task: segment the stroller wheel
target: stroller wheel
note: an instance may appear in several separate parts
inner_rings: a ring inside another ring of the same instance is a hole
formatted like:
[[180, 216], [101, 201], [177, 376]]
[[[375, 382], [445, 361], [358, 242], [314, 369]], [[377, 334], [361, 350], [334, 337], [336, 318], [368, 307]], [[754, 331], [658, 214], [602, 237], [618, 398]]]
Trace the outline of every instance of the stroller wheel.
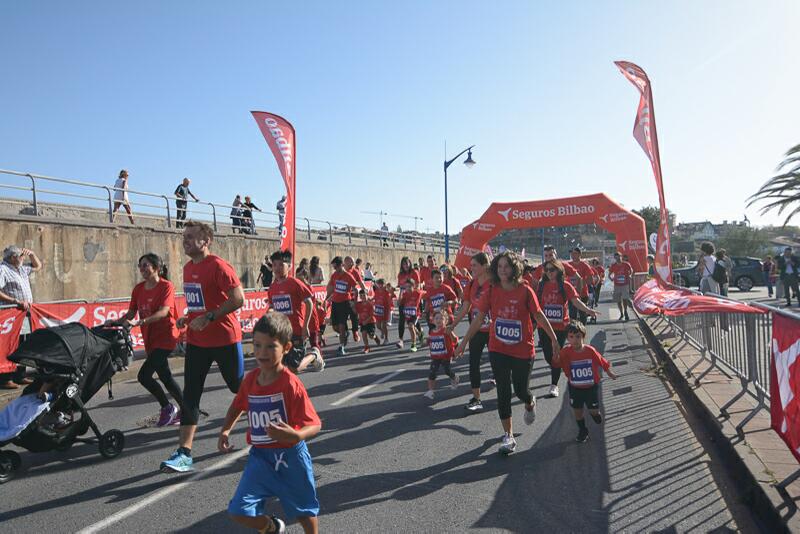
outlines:
[[120, 431], [116, 429], [108, 431], [101, 436], [99, 444], [99, 451], [102, 456], [108, 459], [114, 458], [120, 454], [124, 448], [124, 434]]
[[11, 480], [15, 475], [17, 470], [21, 465], [21, 458], [16, 452], [10, 451], [0, 451], [0, 484], [3, 484]]

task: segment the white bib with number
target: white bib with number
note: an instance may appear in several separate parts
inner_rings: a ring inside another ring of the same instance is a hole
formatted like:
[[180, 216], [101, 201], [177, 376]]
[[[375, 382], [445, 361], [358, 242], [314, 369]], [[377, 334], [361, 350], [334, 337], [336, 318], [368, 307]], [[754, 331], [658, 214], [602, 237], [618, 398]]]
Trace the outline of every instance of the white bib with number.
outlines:
[[184, 294], [187, 306], [187, 310], [190, 312], [202, 312], [206, 311], [203, 292], [201, 284], [197, 283], [188, 283], [184, 283]]
[[584, 360], [574, 361], [570, 363], [570, 375], [571, 373], [570, 384], [578, 386], [590, 386], [595, 384], [594, 373], [591, 359]]
[[552, 323], [562, 323], [564, 318], [564, 306], [556, 304], [545, 304], [543, 307], [543, 312], [548, 321]]
[[336, 293], [343, 294], [347, 294], [349, 285], [346, 281], [342, 280], [336, 280], [334, 288]]
[[376, 304], [374, 308], [375, 314], [375, 315], [380, 316], [382, 317], [384, 314], [384, 306], [379, 304]]
[[403, 308], [403, 312], [406, 317], [412, 317], [410, 318], [416, 317], [417, 313], [417, 307], [406, 306], [404, 307]]
[[522, 325], [520, 320], [507, 319], [499, 318], [495, 318], [495, 337], [500, 341], [506, 344], [516, 344], [521, 342], [522, 330]]
[[445, 338], [442, 336], [430, 336], [430, 352], [431, 356], [447, 356], [447, 351], [445, 343]]
[[270, 423], [278, 423], [282, 421], [287, 422], [287, 415], [282, 392], [274, 395], [248, 395], [248, 414], [250, 430], [251, 443], [261, 445], [275, 442], [267, 433], [268, 428]]
[[277, 295], [272, 296], [271, 300], [273, 309], [278, 312], [290, 315], [292, 314], [292, 303], [291, 296], [287, 294]]
[[432, 309], [436, 311], [440, 310], [445, 301], [444, 294], [438, 294], [433, 296], [432, 296], [430, 300]]

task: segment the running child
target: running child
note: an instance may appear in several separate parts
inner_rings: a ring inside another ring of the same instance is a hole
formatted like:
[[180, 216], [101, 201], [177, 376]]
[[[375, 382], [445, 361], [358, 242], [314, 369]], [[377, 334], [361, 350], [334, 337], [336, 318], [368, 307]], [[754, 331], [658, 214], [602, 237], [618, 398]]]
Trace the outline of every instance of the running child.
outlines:
[[369, 353], [370, 349], [369, 342], [370, 337], [375, 341], [376, 346], [380, 346], [381, 342], [375, 333], [375, 305], [367, 296], [365, 291], [362, 288], [358, 293], [359, 299], [355, 305], [361, 332], [363, 336], [364, 349], [364, 353]]
[[331, 323], [334, 329], [339, 335], [340, 346], [338, 352], [342, 356], [346, 354], [345, 348], [348, 340], [347, 319], [354, 315], [354, 323], [357, 327], [357, 317], [352, 296], [357, 283], [353, 276], [344, 269], [341, 256], [335, 256], [331, 262], [332, 271], [328, 282], [326, 300], [331, 300]]
[[319, 434], [321, 422], [301, 381], [283, 365], [284, 356], [292, 349], [293, 328], [287, 316], [271, 310], [256, 323], [253, 334], [253, 348], [258, 367], [247, 374], [227, 412], [218, 440], [218, 449], [225, 454], [233, 450], [229, 436], [238, 419], [246, 411], [248, 416], [247, 444], [252, 445], [245, 468], [236, 491], [228, 506], [228, 512], [235, 523], [263, 532], [285, 532], [285, 522], [274, 516], [265, 516], [264, 503], [271, 497], [278, 497], [288, 519], [297, 519], [306, 533], [317, 533], [319, 509], [311, 458], [305, 441]]
[[455, 347], [458, 342], [457, 336], [447, 328], [450, 319], [448, 314], [441, 311], [434, 313], [434, 323], [435, 329], [430, 333], [428, 341], [431, 359], [430, 370], [427, 383], [428, 389], [424, 395], [428, 399], [433, 400], [437, 374], [440, 367], [442, 367], [445, 373], [451, 380], [451, 388], [456, 389], [459, 383], [459, 376], [451, 369], [451, 363], [454, 359]]
[[383, 278], [380, 278], [375, 281], [374, 292], [374, 311], [376, 326], [380, 331], [383, 337], [382, 344], [388, 343], [388, 319], [391, 315], [392, 301]]
[[426, 306], [428, 327], [430, 333], [434, 328], [434, 314], [440, 311], [444, 311], [449, 314], [456, 304], [457, 296], [450, 286], [443, 283], [443, 276], [441, 271], [437, 269], [432, 272], [430, 282], [426, 289], [424, 298]]
[[[398, 304], [411, 338], [411, 352], [416, 352], [419, 346], [423, 341], [418, 330], [419, 328], [420, 304], [424, 297], [424, 292], [418, 289], [416, 279], [412, 277], [408, 277], [406, 281], [406, 286], [399, 300]], [[398, 341], [398, 348], [404, 347], [402, 339]]]
[[554, 365], [560, 365], [568, 379], [570, 400], [579, 430], [576, 441], [580, 443], [586, 442], [589, 436], [584, 417], [584, 404], [588, 409], [590, 414], [595, 423], [602, 424], [602, 417], [598, 397], [598, 386], [600, 379], [600, 368], [604, 369], [613, 380], [618, 377], [611, 369], [611, 363], [600, 355], [594, 347], [584, 344], [586, 329], [584, 325], [578, 321], [572, 321], [567, 328], [567, 338], [568, 344], [560, 350], [553, 360]]

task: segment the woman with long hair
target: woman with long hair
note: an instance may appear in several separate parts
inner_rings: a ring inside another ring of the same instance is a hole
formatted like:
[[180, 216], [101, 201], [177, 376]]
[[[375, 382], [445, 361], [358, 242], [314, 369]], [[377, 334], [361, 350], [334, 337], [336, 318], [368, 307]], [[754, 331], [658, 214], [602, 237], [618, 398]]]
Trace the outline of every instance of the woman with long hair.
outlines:
[[[397, 280], [398, 282], [397, 286], [399, 290], [398, 299], [398, 303], [407, 284], [406, 283], [409, 278], [413, 278], [415, 281], [418, 287], [420, 283], [420, 272], [413, 268], [410, 258], [407, 256], [401, 257], [400, 268]], [[403, 348], [403, 338], [405, 330], [405, 317], [401, 309], [398, 319], [398, 331], [399, 339], [397, 343], [398, 348]]]
[[309, 284], [313, 286], [314, 285], [318, 285], [324, 283], [325, 279], [325, 275], [323, 269], [319, 264], [321, 259], [317, 256], [313, 256], [310, 261], [309, 268], [308, 267], [309, 275]]

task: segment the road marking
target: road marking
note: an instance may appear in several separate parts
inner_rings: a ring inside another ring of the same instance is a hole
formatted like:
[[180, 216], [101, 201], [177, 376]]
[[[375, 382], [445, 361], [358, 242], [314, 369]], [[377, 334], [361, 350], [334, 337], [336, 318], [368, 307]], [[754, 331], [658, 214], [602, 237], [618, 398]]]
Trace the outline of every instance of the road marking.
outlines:
[[203, 470], [194, 474], [183, 481], [162, 489], [152, 494], [135, 504], [121, 510], [96, 523], [86, 527], [78, 532], [78, 534], [93, 534], [105, 529], [112, 525], [117, 523], [156, 502], [163, 499], [169, 495], [180, 490], [191, 483], [204, 478], [214, 472], [224, 468], [233, 463], [248, 453], [250, 448], [245, 448], [226, 455], [223, 459]]
[[405, 371], [405, 369], [399, 369], [385, 376], [371, 384], [363, 387], [357, 390], [352, 392], [344, 397], [332, 403], [331, 402], [331, 406], [337, 406], [342, 404], [353, 398], [358, 396], [368, 391], [374, 387], [392, 378], [400, 373]]

